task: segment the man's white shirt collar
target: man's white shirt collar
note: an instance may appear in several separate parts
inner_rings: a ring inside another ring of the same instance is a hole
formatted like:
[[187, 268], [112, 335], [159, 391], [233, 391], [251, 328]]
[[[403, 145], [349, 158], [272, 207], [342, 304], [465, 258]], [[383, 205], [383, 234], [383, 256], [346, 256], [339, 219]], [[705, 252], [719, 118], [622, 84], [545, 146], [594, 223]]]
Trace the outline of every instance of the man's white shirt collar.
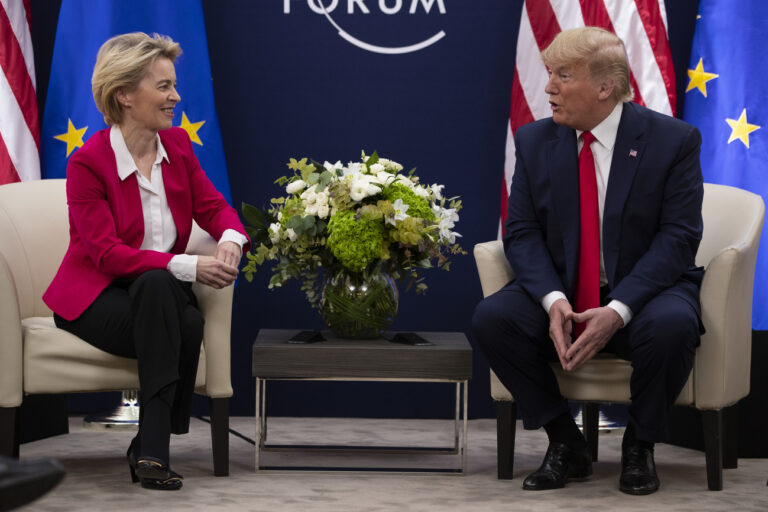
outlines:
[[[118, 175], [121, 181], [126, 179], [135, 172], [138, 172], [138, 168], [135, 163], [128, 149], [121, 131], [118, 125], [112, 125], [110, 132], [110, 143], [115, 155]], [[169, 162], [166, 150], [165, 150], [158, 133], [156, 134], [157, 148], [157, 153], [154, 165], [158, 164], [164, 159]]]
[[[608, 116], [591, 131], [597, 141], [607, 150], [612, 151], [614, 146], [623, 109], [623, 102], [619, 102]], [[577, 140], [581, 137], [583, 131], [576, 130]]]

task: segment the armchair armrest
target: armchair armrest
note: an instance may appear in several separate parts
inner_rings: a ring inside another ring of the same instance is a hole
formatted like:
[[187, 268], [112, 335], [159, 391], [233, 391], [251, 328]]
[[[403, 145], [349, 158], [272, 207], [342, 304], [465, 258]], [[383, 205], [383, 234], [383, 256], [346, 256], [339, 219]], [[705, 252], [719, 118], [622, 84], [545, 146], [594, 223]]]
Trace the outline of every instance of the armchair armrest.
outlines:
[[0, 407], [16, 407], [21, 404], [23, 396], [23, 350], [21, 318], [15, 283], [9, 266], [1, 251], [0, 253]]
[[707, 267], [700, 293], [703, 323], [707, 332], [702, 336], [701, 345], [697, 350], [695, 365], [694, 397], [697, 409], [719, 409], [733, 404], [748, 394], [750, 382], [752, 335], [751, 331], [753, 286], [758, 241], [735, 247], [726, 247], [714, 256]]
[[[234, 285], [221, 289], [217, 289], [195, 282], [192, 287], [198, 301], [198, 306], [205, 320], [203, 339], [203, 343], [205, 355], [206, 395], [212, 398], [224, 398], [232, 396], [230, 344], [231, 330], [232, 304]], [[194, 223], [186, 252], [190, 254], [209, 255], [215, 254], [217, 242]]]
[[497, 240], [475, 244], [474, 254], [484, 298], [496, 292], [514, 279], [514, 273], [505, 255], [502, 241]]

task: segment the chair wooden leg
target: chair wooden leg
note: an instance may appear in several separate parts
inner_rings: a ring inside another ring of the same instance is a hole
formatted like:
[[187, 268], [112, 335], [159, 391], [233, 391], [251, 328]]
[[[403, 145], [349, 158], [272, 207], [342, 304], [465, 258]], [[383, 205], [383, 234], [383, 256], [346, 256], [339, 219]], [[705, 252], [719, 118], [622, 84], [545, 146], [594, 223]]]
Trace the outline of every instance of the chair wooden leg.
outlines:
[[229, 476], [229, 407], [228, 398], [210, 398], [210, 418], [214, 471], [215, 476]]
[[516, 418], [516, 403], [509, 401], [496, 401], [497, 422], [497, 461], [498, 479], [513, 479], [513, 474], [514, 452], [515, 440]]
[[723, 464], [723, 419], [721, 410], [707, 410], [701, 412], [702, 416], [705, 448], [706, 465], [708, 485], [709, 490], [722, 490], [723, 486], [722, 474]]
[[19, 458], [19, 420], [20, 416], [18, 407], [0, 407], [0, 455], [9, 457]]
[[739, 403], [723, 409], [723, 426], [724, 430], [723, 437], [723, 469], [733, 469], [738, 467], [739, 433]]
[[599, 425], [599, 403], [592, 403], [586, 402], [582, 404], [582, 413], [583, 431], [593, 463], [598, 460], [598, 447]]

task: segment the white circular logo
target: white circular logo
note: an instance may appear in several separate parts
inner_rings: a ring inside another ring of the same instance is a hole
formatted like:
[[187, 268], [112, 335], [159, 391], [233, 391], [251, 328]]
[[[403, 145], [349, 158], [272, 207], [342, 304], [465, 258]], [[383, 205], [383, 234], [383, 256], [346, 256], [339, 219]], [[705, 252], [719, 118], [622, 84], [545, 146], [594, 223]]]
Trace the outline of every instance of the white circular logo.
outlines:
[[[430, 46], [446, 36], [445, 31], [441, 30], [432, 36], [422, 41], [410, 45], [393, 47], [377, 45], [365, 42], [353, 36], [346, 31], [331, 17], [331, 13], [338, 7], [339, 0], [307, 0], [307, 4], [313, 12], [324, 15], [329, 22], [337, 31], [340, 37], [359, 48], [371, 52], [383, 54], [403, 54], [418, 51]], [[427, 15], [435, 4], [439, 14], [446, 14], [444, 0], [410, 0], [409, 14], [415, 14], [420, 6]], [[398, 14], [403, 8], [403, 0], [378, 0], [378, 7], [381, 12], [388, 15]], [[357, 8], [361, 14], [370, 14], [370, 9], [366, 2], [373, 4], [373, 0], [347, 0], [347, 14], [354, 14]], [[284, 13], [289, 15], [291, 0], [284, 0]]]

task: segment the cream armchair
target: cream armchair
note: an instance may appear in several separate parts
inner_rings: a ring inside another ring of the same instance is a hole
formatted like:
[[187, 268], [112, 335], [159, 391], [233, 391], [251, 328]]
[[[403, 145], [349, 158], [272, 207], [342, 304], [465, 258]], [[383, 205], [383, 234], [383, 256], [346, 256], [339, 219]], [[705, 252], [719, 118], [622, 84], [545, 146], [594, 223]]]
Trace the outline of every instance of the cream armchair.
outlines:
[[[110, 391], [139, 388], [136, 360], [109, 355], [54, 325], [52, 313], [41, 298], [58, 268], [69, 242], [69, 230], [64, 180], [44, 180], [0, 186], [0, 455], [19, 457], [19, 408], [25, 395]], [[203, 345], [196, 379], [196, 392], [210, 398], [214, 475], [227, 476], [229, 469], [228, 429], [229, 425], [228, 398], [233, 394], [230, 377], [230, 334], [233, 286], [218, 290], [195, 283], [193, 287], [205, 320]], [[187, 247], [189, 253], [214, 254], [217, 243], [195, 224]]]
[[[765, 206], [760, 196], [740, 189], [721, 185], [705, 184], [703, 207], [704, 232], [695, 263], [707, 268], [701, 289], [702, 316], [706, 330], [696, 354], [693, 370], [676, 403], [694, 407], [702, 411], [708, 484], [710, 490], [722, 490], [723, 446], [723, 430], [722, 409], [736, 403], [749, 393], [751, 350], [751, 327], [753, 282], [757, 251], [764, 218]], [[628, 403], [630, 399], [629, 382], [631, 367], [627, 361], [601, 355], [574, 372], [565, 372], [557, 364], [553, 365], [561, 391], [567, 399], [584, 403], [585, 435], [595, 461], [597, 457], [597, 402]], [[497, 436], [498, 478], [512, 478], [516, 408], [511, 394], [491, 371], [491, 394], [497, 405]], [[474, 253], [484, 296], [494, 293], [514, 278], [500, 240], [475, 245]]]

